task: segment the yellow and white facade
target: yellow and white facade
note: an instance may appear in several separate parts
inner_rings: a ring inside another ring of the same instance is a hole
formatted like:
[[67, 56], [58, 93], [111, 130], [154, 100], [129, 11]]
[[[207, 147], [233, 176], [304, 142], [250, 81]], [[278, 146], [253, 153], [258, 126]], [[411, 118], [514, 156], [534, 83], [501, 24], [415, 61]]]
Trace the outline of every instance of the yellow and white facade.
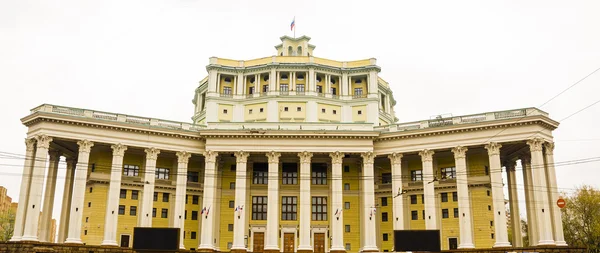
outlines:
[[[507, 226], [520, 227], [518, 219], [507, 225], [505, 201], [508, 197], [511, 213], [519, 213], [515, 166], [518, 159], [524, 166], [526, 206], [532, 245], [565, 245], [559, 211], [553, 203], [557, 198], [552, 135], [558, 124], [541, 110], [530, 108], [434, 119], [398, 124], [393, 109], [395, 102], [388, 83], [379, 77], [380, 68], [374, 59], [343, 62], [315, 57], [308, 37], [291, 38], [284, 36], [275, 56], [245, 61], [209, 58], [208, 73], [195, 91], [193, 122], [186, 123], [45, 104], [35, 108], [21, 121], [28, 127], [27, 146], [20, 197], [24, 202], [17, 211], [14, 241], [48, 241], [47, 236], [37, 237], [37, 226], [48, 226], [48, 216], [39, 218], [40, 205], [45, 213], [53, 211], [41, 202], [52, 201], [60, 155], [66, 157], [67, 171], [58, 236], [59, 242], [130, 247], [135, 227], [176, 227], [181, 229], [181, 248], [210, 252], [366, 252], [393, 251], [393, 230], [441, 229], [442, 249], [523, 246], [519, 231], [508, 239]], [[505, 172], [510, 196], [503, 196], [503, 172]], [[51, 187], [41, 189], [45, 179]], [[51, 172], [45, 177], [46, 164]]]

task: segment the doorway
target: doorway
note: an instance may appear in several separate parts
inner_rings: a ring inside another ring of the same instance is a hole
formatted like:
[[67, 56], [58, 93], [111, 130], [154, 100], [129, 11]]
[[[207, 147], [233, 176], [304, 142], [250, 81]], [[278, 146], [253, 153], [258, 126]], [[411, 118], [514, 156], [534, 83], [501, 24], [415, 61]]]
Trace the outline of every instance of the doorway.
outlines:
[[294, 233], [284, 233], [284, 245], [283, 252], [286, 253], [294, 253], [295, 243], [295, 238]]
[[325, 253], [325, 234], [323, 233], [315, 233], [314, 236], [314, 253]]
[[450, 250], [457, 249], [458, 245], [458, 243], [457, 238], [448, 238], [449, 248]]
[[120, 246], [120, 247], [124, 247], [128, 248], [129, 247], [130, 235], [121, 235]]
[[264, 252], [264, 232], [254, 232], [253, 235], [254, 236], [253, 243], [253, 252], [256, 253], [260, 253]]

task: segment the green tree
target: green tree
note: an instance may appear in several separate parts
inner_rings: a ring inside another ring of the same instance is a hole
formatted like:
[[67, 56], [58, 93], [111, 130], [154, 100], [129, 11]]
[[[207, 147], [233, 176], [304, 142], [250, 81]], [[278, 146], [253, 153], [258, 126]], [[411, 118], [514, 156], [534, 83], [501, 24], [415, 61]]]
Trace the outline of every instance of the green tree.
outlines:
[[521, 219], [521, 225], [523, 241], [523, 245], [524, 247], [528, 247], [529, 245], [528, 226], [528, 224], [526, 220]]
[[589, 252], [600, 253], [600, 191], [588, 185], [584, 185], [576, 189], [575, 193], [565, 198], [566, 206], [561, 210], [565, 239], [570, 246], [581, 247], [587, 247]]
[[8, 209], [8, 210], [1, 213], [0, 214], [0, 241], [7, 241], [11, 239], [13, 234], [15, 219], [15, 215], [13, 210], [12, 209]]

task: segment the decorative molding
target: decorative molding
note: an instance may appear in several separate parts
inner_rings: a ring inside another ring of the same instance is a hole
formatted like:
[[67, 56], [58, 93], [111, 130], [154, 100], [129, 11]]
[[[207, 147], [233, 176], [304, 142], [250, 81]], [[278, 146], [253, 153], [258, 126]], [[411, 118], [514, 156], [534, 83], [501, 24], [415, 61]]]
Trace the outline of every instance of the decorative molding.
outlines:
[[266, 153], [266, 155], [268, 159], [268, 163], [279, 163], [279, 159], [281, 155], [281, 153], [273, 151], [269, 151], [271, 152]]
[[506, 161], [504, 165], [506, 167], [506, 171], [515, 171], [516, 169], [516, 160], [512, 160], [510, 161]]
[[433, 160], [433, 156], [435, 152], [433, 150], [425, 149], [419, 152], [420, 157], [421, 155], [422, 162], [432, 162]]
[[373, 164], [374, 162], [375, 155], [372, 151], [368, 151], [360, 154], [363, 159], [363, 163], [366, 164]]
[[152, 147], [152, 148], [145, 149], [144, 151], [146, 154], [146, 160], [157, 160], [157, 157], [159, 153], [160, 155], [160, 150], [156, 148]]
[[465, 159], [466, 157], [466, 153], [468, 150], [468, 148], [463, 146], [458, 146], [451, 149], [451, 150], [454, 154], [455, 159]]
[[303, 152], [298, 153], [298, 157], [300, 158], [300, 163], [305, 164], [310, 164], [313, 153], [307, 151], [303, 151]]
[[51, 150], [47, 153], [49, 154], [49, 158], [50, 162], [57, 161], [61, 160], [60, 159], [61, 153], [59, 151], [55, 150]]
[[66, 168], [69, 169], [74, 169], [77, 162], [76, 158], [68, 157], [64, 160], [66, 160]]
[[491, 156], [496, 155], [500, 155], [500, 150], [502, 146], [501, 144], [495, 142], [491, 142], [484, 146], [484, 148], [488, 151], [488, 155]]
[[125, 151], [127, 150], [127, 146], [124, 145], [120, 143], [112, 145], [111, 144], [111, 148], [113, 151], [113, 156], [124, 156]]
[[37, 141], [37, 148], [44, 148], [49, 149], [50, 143], [52, 142], [53, 138], [46, 135], [39, 135], [35, 137]]
[[91, 152], [91, 148], [95, 145], [94, 144], [92, 141], [86, 140], [81, 140], [77, 142], [77, 143], [79, 147], [79, 153], [89, 153]]
[[553, 151], [555, 146], [554, 142], [546, 142], [543, 144], [545, 148], [545, 151], [546, 155], [553, 155]]
[[531, 139], [526, 142], [530, 147], [530, 151], [533, 152], [542, 151], [543, 145], [545, 141], [541, 138], [540, 137], [536, 137], [532, 139]]
[[33, 136], [32, 138], [27, 138], [25, 139], [26, 149], [27, 153], [33, 152], [35, 149], [36, 140]]
[[334, 152], [329, 154], [332, 160], [332, 164], [341, 164], [343, 163], [343, 159], [345, 156], [345, 154], [341, 152], [337, 151]]
[[403, 157], [403, 154], [401, 153], [397, 153], [395, 152], [387, 156], [390, 160], [392, 165], [397, 165], [401, 164], [401, 161]]
[[218, 152], [210, 150], [206, 150], [208, 151], [203, 152], [203, 154], [205, 158], [205, 162], [209, 162], [216, 163], [216, 161], [218, 156]]
[[175, 153], [178, 159], [178, 163], [183, 163], [187, 164], [192, 154], [186, 151], [179, 151]]
[[236, 163], [247, 163], [247, 158], [248, 158], [250, 154], [248, 152], [242, 151], [238, 151], [234, 153], [234, 155], [236, 158]]
[[531, 155], [528, 153], [524, 153], [520, 155], [519, 158], [521, 161], [523, 167], [525, 167], [525, 164], [530, 164], [531, 160]]

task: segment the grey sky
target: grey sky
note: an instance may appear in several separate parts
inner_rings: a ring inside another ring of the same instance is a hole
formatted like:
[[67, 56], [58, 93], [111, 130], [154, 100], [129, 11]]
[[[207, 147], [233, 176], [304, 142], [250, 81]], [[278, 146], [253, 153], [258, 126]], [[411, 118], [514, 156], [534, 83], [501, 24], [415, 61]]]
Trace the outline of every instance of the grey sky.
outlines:
[[[47, 103], [189, 122], [193, 112], [191, 100], [198, 81], [206, 75], [205, 67], [210, 56], [244, 60], [273, 55], [280, 36], [290, 35], [290, 22], [296, 17], [297, 36], [308, 35], [315, 46], [315, 56], [340, 60], [353, 60], [375, 57], [382, 68], [380, 76], [389, 82], [398, 102], [394, 110], [401, 122], [420, 120], [439, 114], [458, 115], [527, 107], [537, 107], [600, 66], [600, 1], [292, 1], [40, 1], [6, 0], [0, 2], [0, 114], [2, 121], [0, 135], [0, 151], [24, 154], [26, 129], [19, 121], [35, 106]], [[600, 156], [600, 118], [600, 103], [563, 122], [554, 133], [556, 162]], [[600, 99], [600, 71], [542, 108], [556, 121]], [[600, 162], [557, 167], [558, 186], [568, 191], [581, 184], [590, 184], [600, 188]], [[14, 199], [18, 198], [22, 160], [0, 158], [0, 182]], [[54, 217], [58, 218], [64, 180], [58, 180]]]

